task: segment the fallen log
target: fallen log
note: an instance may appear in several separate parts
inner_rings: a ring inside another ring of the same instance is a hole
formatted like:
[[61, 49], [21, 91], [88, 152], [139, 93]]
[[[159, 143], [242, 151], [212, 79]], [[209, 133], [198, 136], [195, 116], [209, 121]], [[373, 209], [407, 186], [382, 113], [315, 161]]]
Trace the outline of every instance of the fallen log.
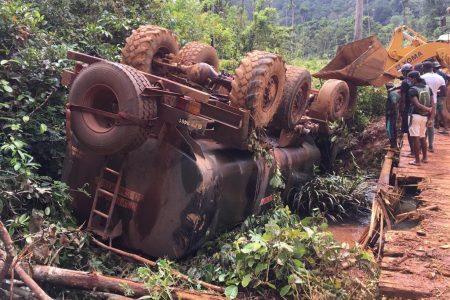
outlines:
[[[139, 262], [143, 263], [152, 267], [156, 267], [157, 266], [156, 262], [147, 259], [135, 254], [129, 253], [124, 251], [107, 245], [99, 241], [94, 238], [93, 240], [94, 244], [107, 250], [111, 251], [115, 253], [135, 260]], [[190, 281], [203, 287], [217, 292], [224, 293], [225, 289], [222, 287], [215, 285], [199, 280], [191, 278], [184, 274], [175, 270], [171, 270], [171, 273], [175, 276], [186, 281]]]
[[[48, 266], [38, 265], [30, 265], [20, 262], [17, 264], [22, 270], [26, 269], [33, 279], [39, 282], [43, 282], [54, 285], [64, 286], [70, 288], [87, 290], [111, 293], [121, 295], [125, 295], [124, 286], [128, 290], [132, 291], [134, 296], [138, 297], [148, 295], [149, 291], [145, 284], [139, 282], [102, 275], [97, 273], [71, 270]], [[174, 288], [171, 292], [173, 297], [177, 299], [184, 299], [189, 300], [193, 299], [206, 300], [223, 300], [223, 297], [207, 293], [203, 293], [192, 290], [185, 290]], [[4, 266], [4, 262], [0, 262], [0, 269]], [[153, 288], [155, 291], [159, 290], [158, 286]]]

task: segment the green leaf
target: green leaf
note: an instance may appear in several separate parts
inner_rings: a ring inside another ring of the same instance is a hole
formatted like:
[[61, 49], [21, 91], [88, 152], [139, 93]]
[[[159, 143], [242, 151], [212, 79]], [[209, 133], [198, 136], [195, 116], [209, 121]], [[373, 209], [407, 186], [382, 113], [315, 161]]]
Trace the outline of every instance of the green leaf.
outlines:
[[299, 269], [304, 269], [305, 267], [303, 262], [297, 259], [292, 260], [294, 261], [294, 265]]
[[291, 286], [289, 285], [285, 285], [280, 291], [280, 296], [283, 297], [288, 294], [291, 288]]
[[41, 134], [45, 133], [48, 129], [47, 125], [43, 123], [41, 123], [40, 126], [40, 130]]
[[238, 293], [238, 287], [234, 285], [230, 286], [228, 286], [225, 290], [225, 296], [230, 299], [235, 299], [237, 297]]
[[23, 116], [22, 118], [23, 122], [27, 123], [29, 120], [30, 119], [29, 116]]
[[250, 283], [252, 279], [251, 274], [246, 274], [248, 275], [245, 275], [241, 282], [241, 284], [243, 287], [247, 287], [249, 283]]
[[264, 270], [267, 269], [267, 264], [263, 263], [258, 263], [255, 269], [255, 274], [257, 275]]
[[15, 131], [19, 130], [20, 128], [20, 124], [12, 124], [11, 127], [12, 130]]
[[28, 218], [27, 214], [23, 214], [19, 217], [18, 222], [22, 224], [26, 222], [28, 219]]
[[46, 207], [44, 211], [45, 215], [48, 215], [46, 216], [50, 215], [51, 210], [50, 207]]
[[3, 90], [9, 93], [13, 92], [13, 89], [8, 85], [3, 85]]

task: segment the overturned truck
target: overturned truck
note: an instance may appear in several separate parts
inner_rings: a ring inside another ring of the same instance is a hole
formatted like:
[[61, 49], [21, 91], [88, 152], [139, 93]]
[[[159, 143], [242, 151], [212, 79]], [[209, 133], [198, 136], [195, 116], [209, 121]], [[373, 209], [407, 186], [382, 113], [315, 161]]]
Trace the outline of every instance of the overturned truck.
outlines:
[[[135, 30], [126, 42], [121, 63], [116, 63], [69, 50], [68, 57], [76, 61], [73, 69], [64, 71], [62, 81], [70, 90], [66, 113], [68, 147], [63, 176], [72, 190], [74, 212], [81, 221], [87, 220], [87, 228], [104, 239], [112, 240], [128, 248], [153, 256], [183, 257], [197, 249], [205, 240], [243, 220], [246, 216], [258, 213], [273, 200], [274, 190], [269, 183], [277, 167], [285, 179], [286, 187], [282, 195], [287, 198], [292, 187], [300, 184], [312, 175], [314, 165], [321, 161], [321, 152], [313, 138], [314, 133], [327, 134], [326, 123], [350, 115], [356, 103], [356, 85], [363, 84], [368, 72], [379, 72], [375, 69], [364, 70], [365, 77], [361, 79], [353, 73], [348, 82], [334, 78], [326, 81], [320, 90], [311, 90], [311, 74], [306, 70], [293, 66], [285, 66], [281, 56], [261, 51], [253, 51], [243, 58], [234, 75], [218, 71], [219, 61], [215, 49], [209, 45], [196, 42], [187, 43], [180, 51], [175, 37], [169, 30], [148, 24]], [[270, 163], [262, 156], [255, 156], [255, 150], [271, 154], [275, 162]], [[349, 59], [354, 61], [368, 49], [355, 53], [351, 51]], [[77, 192], [84, 188], [88, 193]], [[255, 131], [260, 138], [255, 140]]]

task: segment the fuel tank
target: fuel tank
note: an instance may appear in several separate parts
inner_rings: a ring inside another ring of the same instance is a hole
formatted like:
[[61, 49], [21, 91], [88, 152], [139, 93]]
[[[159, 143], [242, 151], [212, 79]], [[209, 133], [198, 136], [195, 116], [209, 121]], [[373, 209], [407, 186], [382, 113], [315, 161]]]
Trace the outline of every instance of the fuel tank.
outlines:
[[[89, 218], [93, 203], [94, 196], [98, 187], [112, 192], [117, 183], [116, 177], [103, 171], [106, 165], [109, 169], [122, 169], [122, 177], [111, 221], [111, 231], [115, 231], [116, 241], [122, 246], [153, 257], [181, 258], [195, 251], [209, 238], [236, 225], [250, 215], [259, 213], [272, 199], [273, 190], [269, 184], [274, 172], [274, 167], [269, 165], [262, 159], [258, 159], [249, 151], [228, 148], [211, 140], [201, 139], [186, 141], [176, 128], [172, 128], [172, 132], [167, 133], [166, 137], [150, 138], [140, 147], [126, 154], [107, 156], [97, 154], [85, 148], [74, 139], [68, 148], [62, 177], [72, 190], [73, 206], [77, 218], [82, 222]], [[287, 196], [291, 187], [300, 185], [312, 175], [314, 165], [320, 161], [320, 152], [311, 138], [305, 138], [300, 146], [285, 148], [274, 148], [274, 155], [287, 185], [284, 195]], [[109, 210], [110, 200], [98, 193], [97, 209], [105, 211]], [[76, 192], [80, 188], [89, 193]]]

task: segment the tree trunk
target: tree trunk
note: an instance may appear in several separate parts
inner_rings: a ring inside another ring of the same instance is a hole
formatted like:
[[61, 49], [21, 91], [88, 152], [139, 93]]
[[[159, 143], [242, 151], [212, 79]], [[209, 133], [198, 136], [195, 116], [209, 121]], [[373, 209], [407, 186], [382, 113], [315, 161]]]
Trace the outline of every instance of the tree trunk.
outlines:
[[407, 25], [407, 21], [406, 10], [408, 2], [408, 0], [403, 0], [401, 1], [402, 7], [402, 11], [403, 25]]
[[[135, 297], [148, 295], [148, 288], [142, 283], [124, 279], [101, 275], [96, 273], [71, 270], [48, 266], [36, 265], [28, 265], [20, 262], [16, 265], [26, 270], [34, 280], [52, 285], [65, 286], [71, 288], [95, 291], [100, 292], [107, 292], [122, 295], [124, 295], [124, 287], [133, 291]], [[224, 299], [223, 297], [192, 290], [171, 289], [173, 298], [179, 299], [220, 300]], [[4, 262], [0, 260], [0, 269], [4, 266]], [[157, 290], [160, 287], [152, 287]]]
[[363, 0], [356, 0], [355, 22], [354, 35], [354, 40], [358, 40], [362, 39], [362, 33], [363, 21], [362, 16], [363, 18], [363, 10], [364, 4]]

